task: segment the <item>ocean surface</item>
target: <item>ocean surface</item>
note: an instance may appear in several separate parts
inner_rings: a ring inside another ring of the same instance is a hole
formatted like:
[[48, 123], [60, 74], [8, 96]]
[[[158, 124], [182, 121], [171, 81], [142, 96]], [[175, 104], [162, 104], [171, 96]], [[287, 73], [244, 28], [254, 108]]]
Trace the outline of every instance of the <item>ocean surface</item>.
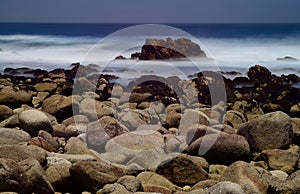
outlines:
[[[70, 68], [70, 64], [78, 62], [84, 65], [93, 64], [99, 65], [99, 71], [118, 75], [127, 78], [132, 79], [143, 74], [152, 74], [164, 76], [176, 75], [184, 78], [199, 71], [205, 70], [230, 71], [237, 71], [245, 75], [249, 67], [256, 64], [264, 65], [277, 75], [293, 73], [300, 76], [300, 61], [279, 61], [275, 59], [289, 56], [300, 59], [300, 24], [172, 24], [156, 25], [120, 24], [56, 24], [0, 23], [0, 73], [7, 67], [21, 67], [40, 68], [50, 70], [56, 68]], [[148, 61], [126, 60], [118, 61], [112, 60], [117, 56], [122, 55], [128, 58], [131, 53], [139, 52], [146, 38], [168, 38], [186, 37], [199, 44], [209, 57], [214, 60], [202, 61], [196, 58], [184, 61]]]

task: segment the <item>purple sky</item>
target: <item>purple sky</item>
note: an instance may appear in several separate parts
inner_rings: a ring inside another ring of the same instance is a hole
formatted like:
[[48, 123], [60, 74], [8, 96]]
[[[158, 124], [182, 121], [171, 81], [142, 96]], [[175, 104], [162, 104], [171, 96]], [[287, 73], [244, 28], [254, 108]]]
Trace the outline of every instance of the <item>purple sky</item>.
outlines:
[[264, 23], [273, 22], [281, 23], [290, 22], [300, 23], [300, 0], [206, 0], [115, 0], [20, 0], [0, 0], [0, 22], [67, 22], [116, 23], [204, 23], [202, 22], [211, 23], [243, 23], [247, 22], [254, 23], [260, 22]]

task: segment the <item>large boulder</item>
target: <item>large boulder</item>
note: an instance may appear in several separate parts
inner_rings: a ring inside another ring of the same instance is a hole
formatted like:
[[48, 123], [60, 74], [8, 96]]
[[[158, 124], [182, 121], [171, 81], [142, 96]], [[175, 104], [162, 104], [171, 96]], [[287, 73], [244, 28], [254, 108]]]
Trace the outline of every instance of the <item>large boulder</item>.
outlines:
[[123, 154], [128, 158], [130, 158], [134, 157], [137, 153], [141, 151], [154, 149], [161, 148], [164, 146], [164, 141], [163, 137], [160, 133], [155, 131], [148, 130], [146, 131], [141, 131], [131, 132], [120, 135], [113, 138], [108, 141], [105, 147], [105, 151], [108, 152], [118, 153]]
[[149, 112], [145, 110], [141, 110], [135, 109], [136, 110], [131, 110], [127, 112], [123, 113], [125, 114], [120, 115], [121, 117], [120, 122], [126, 126], [130, 131], [132, 131], [136, 130], [139, 126], [147, 124], [151, 121], [151, 116]]
[[30, 193], [32, 185], [23, 169], [15, 162], [12, 160], [5, 158], [0, 158], [0, 164], [1, 168], [0, 173], [0, 192], [2, 192], [13, 191], [21, 194], [26, 193]]
[[15, 91], [11, 89], [8, 88], [8, 89], [5, 88], [0, 91], [0, 104], [9, 106], [11, 108], [15, 108], [19, 107], [23, 104], [31, 104], [32, 95], [33, 94], [24, 90]]
[[[222, 181], [230, 181], [238, 184], [242, 187], [246, 194], [259, 193], [267, 193], [268, 185], [267, 181], [265, 181], [261, 174], [261, 172], [256, 168], [245, 162], [241, 161], [237, 161], [229, 166], [225, 171], [222, 177], [221, 178]], [[263, 171], [262, 168], [261, 171]]]
[[46, 162], [47, 152], [43, 149], [37, 146], [32, 145], [26, 146], [28, 145], [0, 145], [0, 158], [8, 158], [13, 160], [17, 162], [19, 162], [26, 159], [31, 157], [34, 158], [40, 162], [38, 163], [45, 164]]
[[242, 136], [234, 134], [228, 134], [221, 132], [218, 134], [212, 134], [201, 137], [195, 141], [188, 147], [186, 148], [185, 152], [192, 155], [201, 155], [207, 159], [207, 160], [215, 163], [226, 164], [234, 162], [234, 161], [246, 159], [250, 151], [250, 147], [246, 139]]
[[88, 126], [86, 137], [86, 141], [89, 147], [100, 152], [103, 152], [104, 150], [105, 145], [109, 139], [122, 134], [128, 132], [127, 128], [120, 124], [115, 118], [109, 116], [105, 116], [94, 122], [89, 123]]
[[266, 67], [258, 65], [256, 65], [251, 67], [250, 67], [248, 72], [247, 73], [248, 76], [251, 81], [270, 81], [271, 79], [271, 73]]
[[95, 192], [102, 188], [104, 185], [115, 182], [121, 177], [125, 175], [126, 174], [126, 170], [122, 168], [112, 165], [103, 161], [99, 160], [100, 161], [84, 161], [75, 163], [70, 169], [70, 172], [73, 179], [77, 184], [81, 186], [81, 188], [91, 192]]
[[165, 42], [165, 40], [155, 39], [146, 39], [145, 45], [143, 45], [141, 54], [139, 55], [139, 59], [142, 60], [165, 59], [172, 59], [189, 57], [194, 56], [206, 57], [206, 55], [199, 45], [186, 38], [181, 38], [174, 40], [171, 38], [167, 38]]
[[281, 170], [288, 173], [293, 172], [296, 167], [298, 161], [300, 156], [300, 150], [298, 146], [294, 146], [287, 150], [273, 149], [269, 150], [265, 150], [261, 152], [260, 157], [265, 161], [266, 161], [271, 169], [280, 170]]
[[208, 189], [207, 189], [206, 193], [213, 194], [229, 194], [227, 193], [234, 194], [245, 194], [245, 193], [242, 187], [238, 184], [228, 181], [222, 181], [213, 186]]
[[79, 103], [74, 99], [70, 96], [68, 97], [60, 95], [53, 95], [43, 101], [42, 106], [42, 110], [56, 117], [57, 121], [60, 122], [72, 116], [78, 112]]
[[162, 175], [173, 182], [174, 183], [179, 186], [192, 185], [193, 185], [200, 181], [204, 180], [208, 178], [208, 173], [203, 169], [208, 166], [208, 164], [205, 160], [205, 159], [199, 157], [180, 154], [173, 159], [168, 161], [163, 161], [161, 165], [157, 167], [156, 173]]
[[54, 190], [51, 184], [48, 180], [46, 176], [45, 172], [43, 168], [39, 163], [38, 161], [33, 158], [29, 158], [27, 159], [22, 161], [18, 163], [24, 170], [31, 183], [33, 184], [32, 191], [35, 193], [54, 194]]
[[19, 117], [20, 127], [31, 135], [32, 137], [37, 136], [38, 132], [41, 130], [48, 131], [46, 132], [52, 133], [53, 131], [53, 130], [50, 119], [46, 116], [46, 114], [40, 111], [36, 110], [25, 110], [19, 114]]
[[17, 129], [5, 128], [0, 128], [0, 144], [16, 144], [22, 142], [28, 142], [30, 139], [31, 138], [29, 134], [26, 132], [22, 130]]
[[252, 149], [262, 151], [260, 150], [286, 148], [292, 143], [293, 137], [293, 131], [291, 122], [291, 118], [286, 114], [280, 111], [268, 113], [257, 118], [253, 120], [243, 124], [238, 130], [238, 134], [244, 136], [248, 141]]
[[65, 192], [75, 187], [71, 183], [71, 175], [69, 171], [69, 170], [72, 165], [72, 163], [65, 159], [61, 158], [51, 157], [47, 157], [47, 166], [48, 166], [45, 172], [46, 176], [49, 181], [53, 186], [56, 192], [57, 191], [61, 191], [59, 192], [65, 191]]

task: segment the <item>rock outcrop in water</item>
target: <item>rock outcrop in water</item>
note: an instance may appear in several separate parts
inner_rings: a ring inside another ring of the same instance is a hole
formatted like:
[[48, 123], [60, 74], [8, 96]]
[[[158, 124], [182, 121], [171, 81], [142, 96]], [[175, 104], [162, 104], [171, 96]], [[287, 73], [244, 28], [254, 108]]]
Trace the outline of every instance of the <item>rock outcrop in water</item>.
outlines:
[[[156, 60], [177, 59], [181, 59], [189, 57], [196, 57], [207, 58], [206, 54], [205, 53], [200, 47], [197, 43], [193, 42], [189, 39], [183, 38], [175, 39], [175, 40], [169, 37], [165, 40], [161, 39], [154, 39], [150, 38], [146, 39], [145, 44], [143, 45], [140, 53], [138, 52], [131, 54], [131, 59], [148, 60]], [[119, 60], [126, 59], [126, 58], [122, 56], [118, 56], [114, 59]]]

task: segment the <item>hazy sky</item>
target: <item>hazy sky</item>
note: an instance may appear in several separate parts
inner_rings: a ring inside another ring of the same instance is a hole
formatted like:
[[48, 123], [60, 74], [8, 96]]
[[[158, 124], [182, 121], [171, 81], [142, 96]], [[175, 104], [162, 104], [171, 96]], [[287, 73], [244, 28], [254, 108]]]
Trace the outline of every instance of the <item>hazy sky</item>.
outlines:
[[191, 23], [214, 22], [220, 23], [227, 22], [236, 22], [240, 23], [249, 22], [253, 23], [260, 22], [300, 22], [300, 0], [126, 0], [40, 0], [0, 0], [0, 22], [84, 22], [101, 23], [105, 22], [128, 23], [180, 23], [184, 22]]

